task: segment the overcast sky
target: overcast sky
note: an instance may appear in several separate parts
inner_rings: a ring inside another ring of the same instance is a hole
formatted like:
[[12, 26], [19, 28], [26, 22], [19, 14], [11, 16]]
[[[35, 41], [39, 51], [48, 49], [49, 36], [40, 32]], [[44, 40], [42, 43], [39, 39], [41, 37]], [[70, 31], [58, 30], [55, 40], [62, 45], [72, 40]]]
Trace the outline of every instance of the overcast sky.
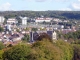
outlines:
[[40, 11], [52, 10], [56, 10], [69, 11], [80, 11], [80, 0], [0, 0], [0, 11], [11, 11], [12, 10], [16, 11], [20, 10], [18, 11], [23, 10], [27, 10]]

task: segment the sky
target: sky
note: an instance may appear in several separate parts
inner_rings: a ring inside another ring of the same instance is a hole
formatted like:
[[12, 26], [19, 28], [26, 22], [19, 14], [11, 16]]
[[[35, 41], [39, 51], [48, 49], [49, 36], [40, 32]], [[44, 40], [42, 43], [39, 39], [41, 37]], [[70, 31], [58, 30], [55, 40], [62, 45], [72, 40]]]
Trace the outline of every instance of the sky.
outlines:
[[80, 0], [0, 0], [0, 11], [20, 11], [25, 10], [38, 11], [45, 11], [49, 10], [56, 11], [54, 10], [65, 11], [80, 11]]

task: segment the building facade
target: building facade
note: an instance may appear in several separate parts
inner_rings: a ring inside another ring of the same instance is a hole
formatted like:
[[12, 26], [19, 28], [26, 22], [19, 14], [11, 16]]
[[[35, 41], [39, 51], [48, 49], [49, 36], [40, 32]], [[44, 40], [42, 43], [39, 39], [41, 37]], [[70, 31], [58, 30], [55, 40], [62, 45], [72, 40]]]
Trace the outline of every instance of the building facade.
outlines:
[[27, 17], [22, 17], [22, 25], [27, 25]]
[[41, 33], [45, 33], [49, 35], [49, 36], [53, 41], [56, 40], [57, 40], [57, 33], [54, 31], [38, 31], [34, 32], [30, 32], [30, 42], [32, 42], [36, 41], [38, 37], [39, 37]]
[[43, 21], [48, 22], [49, 22], [53, 19], [51, 18], [36, 18], [35, 20], [36, 24], [38, 22], [45, 22]]
[[52, 35], [52, 39], [55, 40], [57, 40], [57, 35], [55, 31], [53, 31]]
[[19, 22], [15, 19], [17, 18], [9, 18], [7, 21], [8, 24], [15, 24]]
[[0, 23], [3, 23], [5, 19], [3, 16], [0, 16]]

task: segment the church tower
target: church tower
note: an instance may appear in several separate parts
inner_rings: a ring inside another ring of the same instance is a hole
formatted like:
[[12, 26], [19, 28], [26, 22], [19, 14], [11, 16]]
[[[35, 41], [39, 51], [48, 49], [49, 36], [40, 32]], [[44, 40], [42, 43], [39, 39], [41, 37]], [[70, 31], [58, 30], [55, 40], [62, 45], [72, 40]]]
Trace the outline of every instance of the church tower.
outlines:
[[52, 40], [57, 40], [57, 34], [54, 30], [52, 33]]

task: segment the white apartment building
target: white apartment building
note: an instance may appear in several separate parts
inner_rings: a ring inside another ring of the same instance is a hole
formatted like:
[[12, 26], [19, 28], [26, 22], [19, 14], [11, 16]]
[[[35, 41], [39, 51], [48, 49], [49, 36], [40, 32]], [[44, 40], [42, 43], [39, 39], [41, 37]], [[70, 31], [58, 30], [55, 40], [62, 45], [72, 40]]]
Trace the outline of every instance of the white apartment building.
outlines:
[[45, 22], [43, 21], [48, 22], [49, 22], [53, 19], [51, 18], [36, 18], [35, 20], [36, 24], [38, 22]]
[[27, 17], [22, 17], [22, 25], [27, 25]]
[[3, 16], [0, 16], [0, 23], [3, 23], [5, 19]]
[[15, 23], [15, 24], [19, 22], [14, 18], [9, 18], [7, 21], [7, 23], [11, 24]]

